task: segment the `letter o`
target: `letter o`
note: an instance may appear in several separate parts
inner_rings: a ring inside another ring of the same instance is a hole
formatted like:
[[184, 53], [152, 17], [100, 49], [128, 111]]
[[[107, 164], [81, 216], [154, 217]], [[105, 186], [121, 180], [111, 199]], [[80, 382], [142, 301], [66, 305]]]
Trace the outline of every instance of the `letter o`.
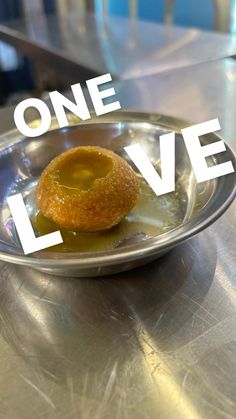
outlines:
[[[16, 126], [21, 133], [27, 137], [36, 137], [41, 135], [48, 131], [50, 127], [51, 123], [51, 114], [49, 109], [45, 103], [41, 100], [36, 98], [27, 99], [18, 104], [15, 109], [14, 114], [14, 119]], [[25, 121], [24, 116], [26, 109], [31, 107], [36, 108], [40, 114], [41, 118], [41, 123], [39, 127], [34, 128], [30, 128]]]

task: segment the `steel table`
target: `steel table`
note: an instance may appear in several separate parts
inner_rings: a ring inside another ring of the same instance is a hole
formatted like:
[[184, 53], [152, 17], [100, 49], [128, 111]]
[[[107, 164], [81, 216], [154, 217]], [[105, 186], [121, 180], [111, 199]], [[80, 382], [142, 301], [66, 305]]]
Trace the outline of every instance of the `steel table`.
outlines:
[[115, 78], [122, 79], [136, 78], [177, 68], [218, 59], [236, 54], [236, 37], [220, 33], [212, 33], [193, 29], [189, 29], [172, 26], [166, 26], [156, 23], [119, 17], [102, 17], [87, 13], [81, 15], [69, 13], [64, 15], [38, 15], [14, 21], [0, 23], [0, 39], [10, 43], [30, 57], [42, 63], [47, 63], [58, 71], [64, 72], [68, 75], [79, 77], [80, 71], [85, 70], [89, 71], [93, 74], [103, 74], [109, 71]]
[[[111, 419], [227, 419], [236, 417], [236, 242], [235, 234], [236, 222], [236, 208], [235, 202], [222, 218], [206, 230], [157, 261], [136, 270], [98, 279], [77, 279], [48, 276], [33, 270], [1, 263], [0, 283], [0, 419]], [[232, 147], [236, 147], [235, 105], [236, 101], [236, 64], [231, 58], [133, 81], [117, 82], [116, 90], [123, 107], [168, 114], [200, 123], [214, 117], [219, 117], [222, 127], [222, 135]], [[0, 118], [5, 129], [13, 125], [11, 116]], [[4, 111], [9, 116], [12, 110]]]

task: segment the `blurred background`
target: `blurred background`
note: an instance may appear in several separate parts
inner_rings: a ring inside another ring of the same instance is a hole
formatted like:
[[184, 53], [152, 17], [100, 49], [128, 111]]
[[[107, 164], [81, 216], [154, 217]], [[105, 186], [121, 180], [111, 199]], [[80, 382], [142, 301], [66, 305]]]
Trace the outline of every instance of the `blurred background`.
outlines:
[[[22, 42], [33, 34], [35, 44], [37, 44], [37, 36], [50, 52], [52, 37], [53, 45], [61, 49], [62, 58], [68, 54], [68, 45], [79, 42], [83, 43], [83, 38], [87, 37], [90, 30], [85, 22], [84, 17], [91, 13], [95, 18], [106, 17], [122, 17], [134, 21], [145, 21], [158, 24], [179, 26], [190, 28], [196, 28], [206, 31], [222, 32], [234, 34], [236, 30], [236, 0], [118, 0], [0, 0], [0, 25], [3, 29], [0, 34], [0, 106], [17, 103], [22, 99], [29, 96], [42, 96], [45, 92], [55, 89], [64, 89], [74, 82], [83, 82], [90, 77], [101, 73], [101, 65], [96, 69], [96, 62], [92, 67], [91, 72], [91, 66], [77, 65], [77, 72], [65, 72], [65, 66], [61, 68], [61, 62], [53, 66], [36, 53], [31, 46]], [[104, 39], [103, 29], [97, 25], [97, 36], [103, 41], [103, 52], [106, 56], [106, 62], [110, 62], [110, 67], [115, 66], [112, 62], [112, 54]], [[87, 54], [86, 62], [93, 61], [93, 52], [88, 45], [83, 45], [84, 49], [80, 56]], [[122, 37], [122, 23], [121, 23], [116, 37]], [[69, 16], [71, 24], [65, 23], [65, 18]], [[14, 30], [18, 30], [18, 35], [14, 36]], [[52, 22], [56, 30], [50, 28]], [[70, 19], [74, 15], [74, 21]]]

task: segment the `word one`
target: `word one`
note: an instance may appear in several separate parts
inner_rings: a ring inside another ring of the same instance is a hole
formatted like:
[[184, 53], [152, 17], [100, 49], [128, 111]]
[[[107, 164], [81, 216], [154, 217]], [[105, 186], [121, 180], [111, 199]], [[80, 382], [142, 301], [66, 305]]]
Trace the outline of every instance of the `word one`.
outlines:
[[[196, 179], [198, 183], [219, 177], [234, 172], [233, 163], [230, 161], [208, 167], [206, 158], [225, 151], [225, 143], [221, 140], [202, 146], [199, 139], [199, 136], [219, 130], [220, 126], [218, 119], [212, 120], [182, 129], [183, 138], [192, 166]], [[158, 196], [171, 192], [175, 190], [175, 133], [173, 132], [160, 136], [160, 146], [161, 176], [159, 175], [140, 145], [136, 143], [124, 148], [131, 159], [155, 193]], [[8, 198], [8, 202], [15, 225], [25, 254], [28, 254], [64, 242], [59, 231], [36, 238], [28, 216], [26, 208], [21, 193]]]
[[[51, 125], [51, 114], [49, 108], [42, 100], [35, 98], [31, 98], [20, 102], [16, 107], [14, 113], [14, 119], [16, 126], [21, 133], [27, 137], [37, 137], [47, 132]], [[49, 93], [49, 96], [60, 128], [68, 126], [69, 122], [64, 108], [69, 110], [83, 120], [91, 119], [91, 117], [80, 83], [78, 83], [71, 86], [72, 92], [76, 103], [74, 103], [57, 91]], [[103, 100], [116, 94], [114, 88], [99, 90], [98, 86], [111, 81], [112, 79], [110, 73], [86, 81], [87, 86], [95, 111], [98, 116], [117, 110], [121, 108], [119, 101], [104, 104]], [[29, 127], [25, 120], [25, 111], [30, 108], [34, 108], [39, 112], [41, 119], [40, 127]]]

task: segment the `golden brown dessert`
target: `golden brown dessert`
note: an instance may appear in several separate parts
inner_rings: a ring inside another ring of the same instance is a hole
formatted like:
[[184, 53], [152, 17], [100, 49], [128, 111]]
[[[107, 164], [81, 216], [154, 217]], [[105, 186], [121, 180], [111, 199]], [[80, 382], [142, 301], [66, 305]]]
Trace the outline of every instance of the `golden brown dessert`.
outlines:
[[130, 211], [135, 205], [137, 201], [139, 193], [139, 181], [135, 173], [126, 161], [110, 150], [94, 146], [80, 146], [71, 149], [53, 159], [44, 171], [41, 176], [36, 189], [36, 204], [44, 216], [52, 220], [57, 224], [62, 227], [69, 230], [75, 230], [83, 232], [94, 232], [108, 229], [118, 224]]

